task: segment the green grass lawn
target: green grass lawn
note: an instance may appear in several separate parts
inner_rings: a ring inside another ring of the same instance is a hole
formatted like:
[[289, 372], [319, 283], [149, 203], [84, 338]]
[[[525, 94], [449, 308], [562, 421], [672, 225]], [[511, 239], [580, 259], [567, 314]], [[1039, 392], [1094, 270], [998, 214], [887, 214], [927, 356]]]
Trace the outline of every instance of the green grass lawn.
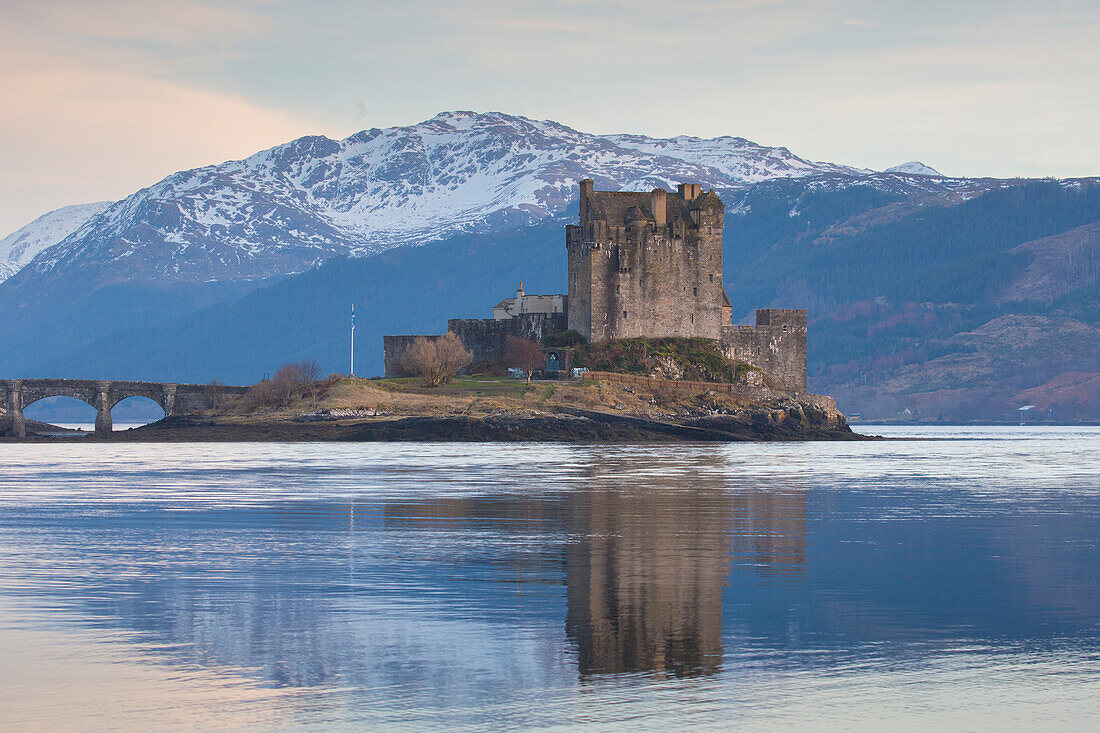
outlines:
[[421, 392], [433, 394], [472, 394], [484, 396], [497, 396], [522, 397], [526, 391], [534, 386], [529, 387], [525, 381], [504, 377], [469, 375], [459, 377], [448, 384], [433, 388], [424, 387], [421, 379], [416, 377], [402, 378], [389, 378], [369, 381], [371, 385], [380, 388], [408, 392]]

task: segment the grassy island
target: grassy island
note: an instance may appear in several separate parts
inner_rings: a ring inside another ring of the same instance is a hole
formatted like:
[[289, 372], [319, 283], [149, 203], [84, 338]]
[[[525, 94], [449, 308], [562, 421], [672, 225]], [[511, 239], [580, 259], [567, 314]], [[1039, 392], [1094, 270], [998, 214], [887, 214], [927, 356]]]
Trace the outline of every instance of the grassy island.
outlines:
[[442, 386], [425, 387], [420, 379], [368, 379], [334, 376], [294, 389], [281, 404], [258, 404], [246, 397], [204, 414], [173, 417], [143, 427], [94, 439], [169, 441], [235, 440], [340, 441], [551, 441], [578, 442], [856, 439], [831, 398], [812, 395], [759, 399], [708, 390], [697, 392], [660, 385], [646, 388], [589, 379], [577, 380], [526, 381], [485, 375], [462, 376]]

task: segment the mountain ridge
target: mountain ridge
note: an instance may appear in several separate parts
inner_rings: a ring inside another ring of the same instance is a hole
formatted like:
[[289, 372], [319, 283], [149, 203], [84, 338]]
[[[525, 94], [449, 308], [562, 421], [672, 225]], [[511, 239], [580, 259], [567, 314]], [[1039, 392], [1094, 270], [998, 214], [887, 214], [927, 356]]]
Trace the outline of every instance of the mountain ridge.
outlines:
[[[574, 197], [577, 180], [590, 176], [606, 190], [639, 190], [691, 181], [726, 193], [768, 180], [819, 176], [850, 180], [868, 177], [885, 187], [911, 185], [900, 177], [837, 164], [807, 161], [782, 147], [767, 147], [733, 136], [653, 138], [642, 135], [592, 135], [558, 123], [499, 113], [446, 112], [414, 125], [359, 131], [340, 141], [317, 135], [305, 136], [237, 160], [175, 173], [107, 207], [26, 267], [28, 279], [39, 282], [55, 272], [80, 269], [98, 286], [127, 281], [203, 281], [221, 279], [256, 279], [305, 271], [334, 255], [362, 256], [394, 246], [427, 243], [455, 234], [501, 230], [560, 214]], [[951, 188], [945, 181], [920, 182], [924, 187]]]

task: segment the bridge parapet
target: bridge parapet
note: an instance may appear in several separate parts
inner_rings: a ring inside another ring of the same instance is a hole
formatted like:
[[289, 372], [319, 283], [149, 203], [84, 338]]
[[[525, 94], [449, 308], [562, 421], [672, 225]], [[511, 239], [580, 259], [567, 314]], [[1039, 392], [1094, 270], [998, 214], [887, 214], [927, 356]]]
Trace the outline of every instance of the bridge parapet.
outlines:
[[111, 409], [122, 400], [134, 396], [146, 397], [157, 403], [164, 411], [166, 416], [192, 413], [217, 408], [229, 400], [244, 394], [248, 387], [210, 384], [202, 385], [109, 380], [45, 379], [19, 379], [15, 380], [0, 380], [1, 400], [6, 412], [0, 420], [0, 433], [25, 438], [25, 421], [23, 409], [43, 398], [58, 396], [72, 397], [88, 404], [96, 409], [96, 433], [106, 433], [113, 429]]

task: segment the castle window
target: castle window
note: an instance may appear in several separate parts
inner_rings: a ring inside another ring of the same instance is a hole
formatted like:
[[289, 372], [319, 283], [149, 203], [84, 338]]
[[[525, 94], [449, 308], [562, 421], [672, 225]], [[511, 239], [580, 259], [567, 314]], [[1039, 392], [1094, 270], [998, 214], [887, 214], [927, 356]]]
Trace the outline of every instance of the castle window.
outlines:
[[709, 281], [713, 283], [714, 279], [714, 275], [710, 273], [709, 277]]
[[693, 296], [698, 296], [698, 289], [697, 287], [693, 287]]
[[626, 319], [627, 317], [627, 311], [625, 310], [623, 310], [622, 315], [623, 319]]
[[691, 313], [691, 323], [694, 323], [694, 313]]
[[616, 285], [616, 293], [619, 294], [621, 293], [621, 287], [620, 285]]
[[782, 329], [784, 333], [788, 331], [788, 326], [786, 325], [784, 325]]

